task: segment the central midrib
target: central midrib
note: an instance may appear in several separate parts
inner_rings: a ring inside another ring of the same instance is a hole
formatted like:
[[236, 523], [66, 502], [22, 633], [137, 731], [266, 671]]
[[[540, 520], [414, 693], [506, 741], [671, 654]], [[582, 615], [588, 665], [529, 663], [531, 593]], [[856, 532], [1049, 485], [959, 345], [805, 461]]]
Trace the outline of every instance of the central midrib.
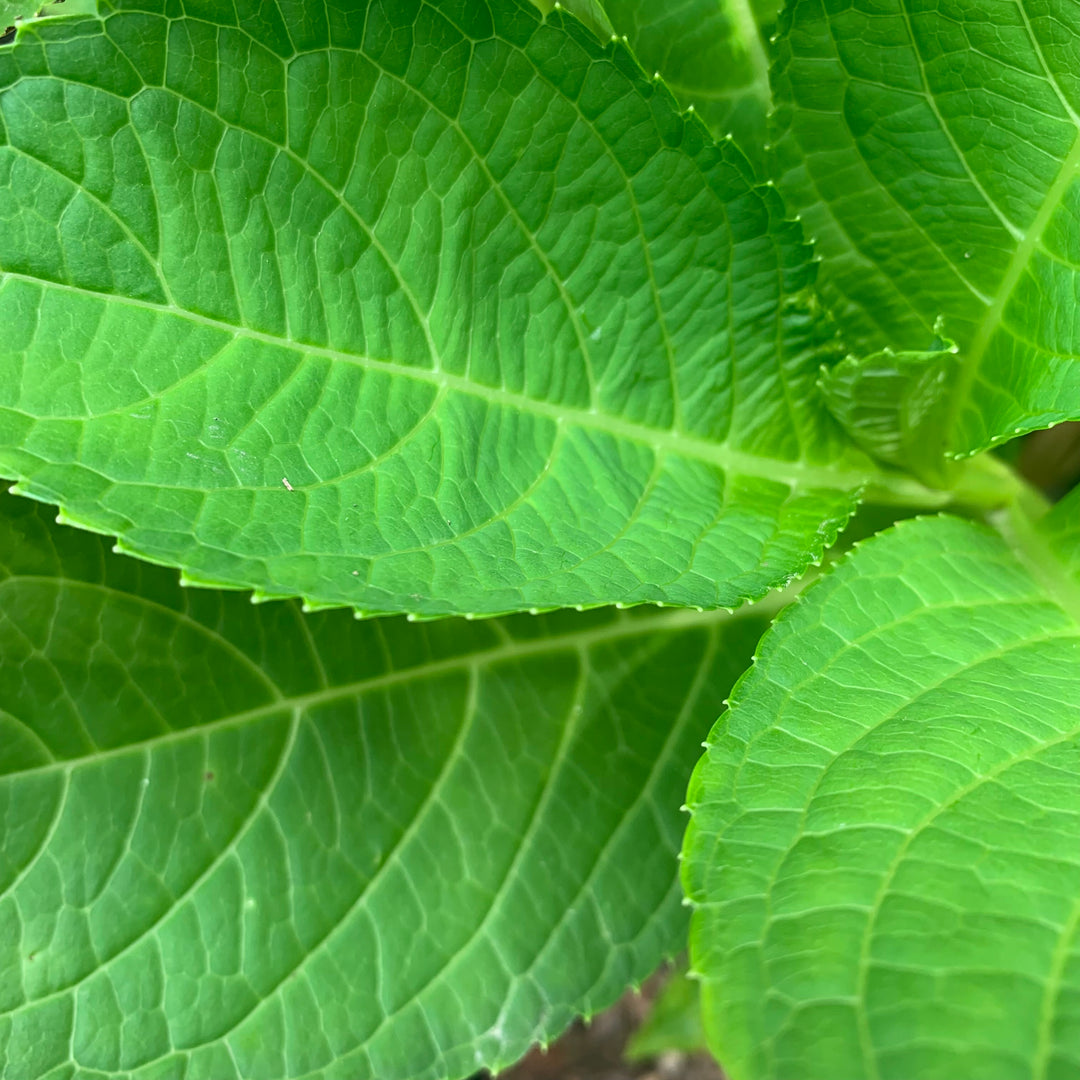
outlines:
[[885, 476], [872, 469], [838, 468], [811, 465], [800, 461], [785, 461], [742, 452], [723, 442], [716, 442], [673, 429], [654, 428], [604, 412], [539, 400], [518, 392], [479, 384], [459, 375], [348, 353], [327, 347], [301, 343], [279, 335], [238, 326], [178, 307], [127, 297], [119, 297], [18, 273], [3, 273], [0, 279], [22, 280], [43, 289], [53, 289], [187, 320], [233, 337], [239, 337], [309, 355], [427, 383], [481, 400], [489, 404], [508, 407], [562, 424], [567, 424], [647, 446], [659, 453], [671, 453], [705, 462], [727, 471], [800, 487], [813, 486], [846, 491], [885, 481]]
[[[290, 712], [305, 713], [317, 707], [370, 692], [471, 668], [486, 668], [494, 664], [564, 652], [586, 652], [596, 646], [626, 638], [699, 629], [710, 629], [717, 625], [776, 613], [792, 598], [789, 591], [774, 591], [760, 602], [744, 605], [733, 612], [722, 609], [702, 612], [689, 609], [670, 610], [647, 618], [623, 615], [608, 624], [589, 630], [575, 630], [531, 640], [513, 640], [438, 660], [429, 661], [301, 694], [277, 697], [248, 710], [76, 758], [60, 760], [0, 776], [0, 783], [19, 780], [25, 777], [96, 766], [103, 760], [119, 757]], [[174, 616], [181, 614], [171, 609], [164, 609]]]

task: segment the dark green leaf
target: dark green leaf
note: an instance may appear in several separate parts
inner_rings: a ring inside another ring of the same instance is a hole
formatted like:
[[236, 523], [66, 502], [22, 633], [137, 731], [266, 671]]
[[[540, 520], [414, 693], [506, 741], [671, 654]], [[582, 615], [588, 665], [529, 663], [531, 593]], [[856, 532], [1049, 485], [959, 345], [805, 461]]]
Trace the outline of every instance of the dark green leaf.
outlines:
[[0, 495], [0, 1075], [9, 1080], [426, 1080], [506, 1064], [580, 1014], [601, 1009], [685, 943], [686, 920], [675, 869], [685, 778], [702, 738], [764, 625], [765, 616], [604, 611], [477, 622], [358, 621], [342, 611], [304, 617], [294, 602], [255, 607], [236, 594], [180, 589], [173, 573], [110, 554], [97, 537], [47, 524], [43, 509]]

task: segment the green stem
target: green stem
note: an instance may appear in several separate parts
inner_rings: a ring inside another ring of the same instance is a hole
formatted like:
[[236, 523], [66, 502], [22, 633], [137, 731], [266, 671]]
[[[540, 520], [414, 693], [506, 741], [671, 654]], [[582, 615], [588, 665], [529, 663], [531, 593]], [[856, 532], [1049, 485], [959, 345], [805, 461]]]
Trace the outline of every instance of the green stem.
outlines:
[[907, 508], [943, 509], [950, 508], [977, 512], [981, 515], [1020, 503], [1026, 506], [1037, 517], [1049, 507], [1047, 500], [1006, 463], [987, 452], [962, 462], [951, 487], [942, 489], [932, 488], [902, 474], [890, 475], [868, 486], [863, 499], [866, 504]]

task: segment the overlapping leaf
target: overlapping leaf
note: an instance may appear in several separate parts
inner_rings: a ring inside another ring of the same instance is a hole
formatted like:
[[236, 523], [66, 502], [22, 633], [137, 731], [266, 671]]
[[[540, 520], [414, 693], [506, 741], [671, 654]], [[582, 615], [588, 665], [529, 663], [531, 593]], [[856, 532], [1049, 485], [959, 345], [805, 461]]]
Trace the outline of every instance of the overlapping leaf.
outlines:
[[868, 357], [849, 356], [824, 374], [821, 386], [826, 403], [857, 444], [879, 460], [906, 469], [932, 485], [946, 487], [953, 466], [946, 455], [951, 390], [958, 373], [956, 346], [943, 341], [938, 348], [919, 352], [895, 352], [889, 348]]
[[767, 114], [771, 103], [766, 45], [781, 5], [775, 0], [678, 0], [674, 3], [663, 0], [606, 0], [605, 7], [617, 32], [625, 35], [647, 71], [656, 71], [684, 105], [693, 106], [718, 139], [731, 134], [758, 170], [764, 171]]
[[187, 17], [163, 17], [152, 0], [123, 0], [107, 19], [53, 20], [29, 26], [0, 57], [0, 321], [0, 468], [32, 496], [61, 504], [68, 519], [120, 536], [125, 549], [184, 569], [191, 577], [376, 611], [466, 613], [619, 601], [731, 606], [798, 573], [834, 534], [865, 475], [820, 407], [813, 385], [823, 330], [800, 301], [813, 276], [805, 247], [772, 191], [755, 188], [739, 151], [712, 145], [699, 121], [679, 116], [667, 92], [643, 76], [623, 45], [600, 43], [574, 20], [514, 0], [241, 5], [236, 26], [230, 8], [189, 4]]
[[1073, 314], [1080, 299], [1080, 86], [1075, 79], [1080, 52], [1080, 20], [1073, 0], [947, 1], [930, 5], [900, 0], [796, 0], [785, 17], [774, 77], [779, 129], [778, 158], [783, 193], [799, 209], [823, 256], [822, 289], [858, 355], [889, 348], [918, 351], [929, 348], [938, 328], [960, 346], [961, 368], [949, 394], [949, 452], [968, 454], [1013, 435], [1080, 415], [1080, 330]]
[[1076, 569], [1055, 554], [1078, 550], [1080, 493], [1034, 529], [1017, 519], [1014, 547], [983, 526], [945, 517], [904, 523], [862, 546], [778, 619], [712, 735], [691, 786], [692, 822], [686, 841], [684, 885], [697, 907], [691, 930], [692, 963], [701, 973], [710, 1044], [735, 1080], [894, 1080], [993, 1077], [997, 1080], [1047, 1080], [1072, 1076], [1080, 1066], [1080, 588]]
[[53, 1077], [214, 1080], [400, 1080], [469, 1075], [482, 1065], [504, 1065], [581, 1013], [603, 1007], [685, 942], [685, 916], [676, 877], [680, 793], [701, 739], [765, 623], [762, 615], [597, 612], [467, 624], [356, 620], [342, 612], [304, 617], [292, 602], [254, 608], [240, 595], [179, 589], [174, 574], [114, 556], [97, 537], [48, 525], [43, 510], [5, 495], [0, 502], [0, 1068], [5, 1080]]

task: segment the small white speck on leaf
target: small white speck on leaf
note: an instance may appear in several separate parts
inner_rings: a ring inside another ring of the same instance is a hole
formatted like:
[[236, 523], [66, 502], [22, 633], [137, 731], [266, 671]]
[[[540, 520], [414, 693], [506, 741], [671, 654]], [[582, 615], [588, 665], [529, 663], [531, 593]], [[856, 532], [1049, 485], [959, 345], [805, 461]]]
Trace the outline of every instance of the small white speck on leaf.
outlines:
[[282, 483], [287, 491], [292, 492], [295, 490], [287, 478], [283, 476]]

